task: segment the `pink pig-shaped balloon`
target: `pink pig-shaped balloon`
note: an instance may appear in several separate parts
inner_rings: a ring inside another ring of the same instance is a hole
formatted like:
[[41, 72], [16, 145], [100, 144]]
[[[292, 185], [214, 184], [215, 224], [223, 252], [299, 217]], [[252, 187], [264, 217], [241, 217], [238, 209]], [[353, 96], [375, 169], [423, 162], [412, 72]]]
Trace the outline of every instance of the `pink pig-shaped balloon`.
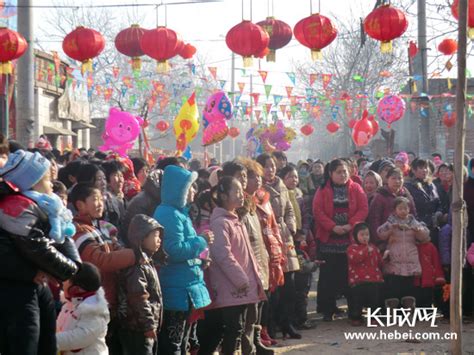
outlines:
[[226, 94], [222, 91], [218, 91], [209, 97], [203, 112], [203, 123], [204, 129], [202, 143], [205, 146], [217, 143], [226, 137], [228, 132], [228, 128], [226, 120], [232, 119], [232, 105]]
[[102, 136], [104, 144], [98, 148], [102, 151], [112, 151], [117, 153], [123, 157], [127, 157], [127, 151], [132, 148], [135, 141], [140, 133], [140, 127], [144, 122], [141, 117], [135, 116], [128, 112], [122, 111], [116, 108], [110, 108], [109, 115], [105, 124], [105, 130]]

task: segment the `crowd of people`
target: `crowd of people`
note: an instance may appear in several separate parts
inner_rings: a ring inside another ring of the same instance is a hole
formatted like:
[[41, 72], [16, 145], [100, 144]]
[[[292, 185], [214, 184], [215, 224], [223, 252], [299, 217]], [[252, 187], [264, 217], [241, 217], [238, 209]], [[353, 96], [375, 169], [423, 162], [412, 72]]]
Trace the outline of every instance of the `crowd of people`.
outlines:
[[[449, 319], [449, 286], [451, 255], [451, 203], [454, 168], [437, 153], [430, 159], [416, 158], [414, 154], [399, 151], [392, 157], [371, 161], [356, 151], [353, 157], [324, 161], [308, 159], [289, 164], [284, 152], [264, 153], [254, 159], [239, 157], [227, 162], [204, 167], [198, 160], [187, 161], [179, 157], [159, 157], [153, 167], [144, 160], [82, 149], [64, 154], [44, 146], [28, 150], [17, 143], [1, 138], [0, 147], [0, 355], [37, 354], [176, 354], [273, 354], [280, 334], [285, 338], [302, 339], [300, 330], [315, 328], [316, 322], [308, 317], [308, 296], [314, 273], [319, 269], [317, 288], [317, 311], [327, 323], [345, 311], [336, 305], [339, 298], [345, 296], [350, 326], [363, 326], [363, 307], [411, 308], [436, 306], [445, 319]], [[468, 223], [464, 237], [467, 254], [464, 270], [463, 313], [472, 317], [471, 267], [474, 261], [474, 158], [466, 160], [464, 194], [467, 205]]]

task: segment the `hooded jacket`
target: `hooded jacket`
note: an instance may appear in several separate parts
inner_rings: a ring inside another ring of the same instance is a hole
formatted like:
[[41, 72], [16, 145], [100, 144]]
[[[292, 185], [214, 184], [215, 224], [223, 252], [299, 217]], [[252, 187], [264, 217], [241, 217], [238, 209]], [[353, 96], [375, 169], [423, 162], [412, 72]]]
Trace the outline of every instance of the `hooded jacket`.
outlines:
[[189, 215], [189, 211], [186, 205], [187, 195], [190, 187], [197, 177], [197, 173], [192, 173], [178, 166], [168, 166], [163, 173], [161, 190], [161, 203], [157, 208], [153, 216], [164, 228], [163, 248], [167, 256], [167, 264], [160, 267], [159, 274], [163, 294], [164, 310], [187, 311], [192, 307], [196, 309], [202, 308], [210, 304], [210, 298], [203, 279], [202, 262], [199, 256], [207, 246], [206, 240], [202, 237], [197, 235]]
[[162, 295], [158, 275], [150, 255], [143, 252], [141, 246], [144, 239], [153, 231], [158, 229], [162, 232], [163, 228], [157, 221], [152, 218], [142, 214], [138, 214], [131, 221], [128, 232], [130, 247], [143, 255], [143, 262], [140, 263], [121, 271], [119, 277], [118, 308], [118, 317], [121, 322], [121, 327], [140, 332], [155, 331], [159, 328], [162, 318]]

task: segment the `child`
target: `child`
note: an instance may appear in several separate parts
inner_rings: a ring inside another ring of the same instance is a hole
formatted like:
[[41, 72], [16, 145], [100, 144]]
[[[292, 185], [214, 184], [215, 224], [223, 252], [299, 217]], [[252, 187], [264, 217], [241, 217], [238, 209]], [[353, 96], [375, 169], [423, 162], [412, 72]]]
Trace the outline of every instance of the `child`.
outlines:
[[395, 166], [399, 168], [403, 173], [406, 178], [409, 174], [410, 169], [409, 162], [408, 154], [407, 153], [402, 151], [403, 152], [399, 152], [395, 158]]
[[397, 308], [401, 302], [403, 308], [415, 308], [415, 302], [414, 277], [421, 275], [421, 266], [419, 260], [416, 242], [426, 242], [430, 240], [428, 228], [424, 224], [417, 221], [414, 216], [410, 214], [409, 201], [406, 197], [397, 197], [394, 201], [394, 212], [383, 225], [379, 227], [377, 232], [380, 240], [388, 241], [387, 252], [383, 255], [389, 259], [384, 265], [385, 283], [386, 288], [385, 303], [386, 307], [391, 308]]
[[125, 354], [138, 354], [149, 355], [156, 354], [157, 348], [157, 337], [162, 317], [162, 295], [157, 272], [151, 258], [160, 248], [163, 228], [157, 221], [143, 214], [138, 214], [131, 220], [128, 233], [130, 245], [136, 252], [143, 255], [142, 262], [119, 272], [119, 296], [118, 317], [121, 326], [120, 333], [120, 340]]
[[348, 247], [347, 251], [348, 263], [348, 283], [351, 288], [352, 302], [351, 313], [349, 316], [352, 325], [357, 326], [362, 324], [362, 310], [364, 306], [378, 307], [379, 303], [380, 284], [383, 283], [382, 268], [382, 258], [377, 247], [369, 242], [370, 238], [369, 228], [366, 223], [359, 223], [354, 226], [353, 233], [354, 243]]
[[105, 291], [105, 296], [109, 305], [111, 320], [109, 324], [109, 332], [107, 336], [107, 344], [111, 353], [115, 353], [114, 349], [120, 348], [117, 332], [117, 328], [118, 324], [116, 318], [117, 297], [116, 293], [117, 283], [117, 272], [131, 266], [142, 259], [142, 255], [135, 252], [131, 249], [121, 249], [117, 243], [107, 243], [99, 228], [98, 219], [102, 216], [104, 207], [103, 198], [101, 192], [96, 188], [88, 184], [79, 183], [72, 190], [70, 196], [70, 201], [78, 213], [74, 218], [77, 232], [74, 238], [76, 246], [83, 260], [91, 263], [98, 267], [101, 274], [102, 284]]
[[213, 354], [222, 339], [222, 353], [227, 354], [233, 354], [240, 349], [241, 340], [246, 322], [246, 312], [248, 305], [257, 303], [265, 298], [262, 285], [258, 273], [258, 265], [251, 248], [249, 238], [244, 226], [239, 220], [236, 210], [244, 205], [244, 195], [242, 187], [238, 180], [229, 176], [223, 176], [213, 191], [213, 196], [217, 206], [213, 211], [211, 217], [211, 229], [215, 235], [214, 243], [209, 247], [213, 260], [209, 268], [211, 284], [210, 288], [215, 297], [209, 311], [205, 311], [205, 318], [198, 326], [199, 341], [201, 346], [200, 352], [207, 354]]
[[108, 307], [104, 295], [104, 291], [101, 287], [101, 280], [99, 270], [92, 264], [84, 262], [79, 272], [72, 278], [63, 284], [65, 298], [67, 299], [58, 317], [57, 324], [57, 331], [56, 336], [58, 349], [62, 355], [81, 355], [89, 354], [106, 355], [109, 353], [105, 342], [105, 337], [107, 330], [107, 325], [110, 319]]

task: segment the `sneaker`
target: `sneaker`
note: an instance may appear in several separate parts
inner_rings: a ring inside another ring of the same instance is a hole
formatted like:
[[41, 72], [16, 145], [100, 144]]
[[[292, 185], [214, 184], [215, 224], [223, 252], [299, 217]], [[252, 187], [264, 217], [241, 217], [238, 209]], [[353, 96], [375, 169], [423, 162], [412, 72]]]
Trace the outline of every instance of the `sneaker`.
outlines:
[[385, 307], [388, 308], [393, 309], [398, 307], [400, 302], [399, 303], [399, 299], [395, 298], [390, 298], [385, 300]]
[[416, 305], [416, 300], [415, 298], [410, 296], [406, 296], [401, 299], [401, 306], [404, 308], [414, 309]]
[[333, 321], [334, 319], [334, 314], [330, 313], [325, 313], [323, 317], [323, 321], [328, 322]]

